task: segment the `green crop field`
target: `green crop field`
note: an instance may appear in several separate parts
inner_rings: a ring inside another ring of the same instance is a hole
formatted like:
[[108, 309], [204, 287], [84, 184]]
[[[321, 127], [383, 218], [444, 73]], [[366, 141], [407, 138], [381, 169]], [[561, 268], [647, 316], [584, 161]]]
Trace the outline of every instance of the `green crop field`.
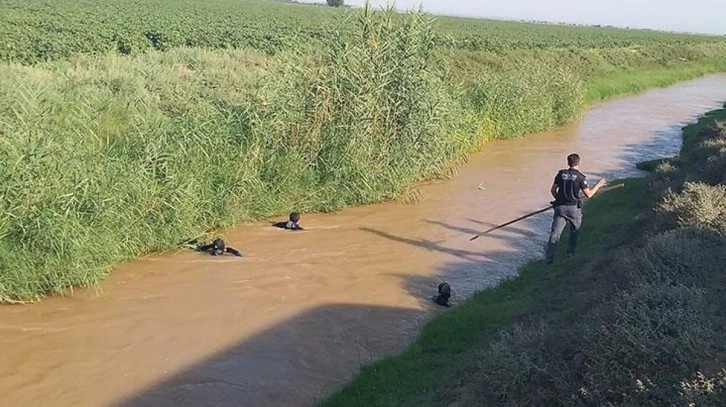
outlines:
[[[356, 11], [259, 0], [184, 0], [180, 1], [158, 0], [2, 0], [0, 4], [0, 59], [27, 63], [67, 57], [73, 53], [102, 53], [113, 50], [125, 54], [151, 49], [165, 50], [174, 47], [237, 48], [251, 48], [269, 53], [296, 47], [301, 42], [327, 42], [333, 39], [336, 18], [352, 14]], [[505, 52], [516, 49], [582, 48], [614, 48], [662, 44], [681, 45], [723, 41], [720, 37], [662, 33], [653, 31], [537, 24], [443, 17], [436, 28], [434, 40], [438, 45], [461, 50]]]

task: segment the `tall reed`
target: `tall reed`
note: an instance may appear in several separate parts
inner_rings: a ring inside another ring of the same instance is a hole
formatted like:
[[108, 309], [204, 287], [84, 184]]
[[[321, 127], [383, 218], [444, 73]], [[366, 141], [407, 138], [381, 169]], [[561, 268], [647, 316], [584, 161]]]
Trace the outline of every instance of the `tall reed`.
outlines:
[[331, 211], [349, 204], [364, 204], [403, 196], [416, 181], [445, 175], [451, 165], [489, 139], [510, 137], [547, 128], [575, 119], [583, 110], [589, 75], [558, 52], [500, 56], [470, 64], [468, 75], [461, 75], [459, 52], [448, 59], [438, 48], [431, 18], [418, 13], [397, 15], [390, 9], [374, 13], [368, 6], [341, 21], [326, 48], [298, 43], [292, 50], [273, 57], [259, 51], [186, 48], [124, 56], [113, 52], [103, 56], [79, 55], [66, 60], [27, 65], [0, 63], [0, 206], [0, 301], [36, 299], [46, 293], [99, 281], [114, 263], [148, 252], [171, 249], [186, 238], [204, 234], [248, 220], [298, 211]]

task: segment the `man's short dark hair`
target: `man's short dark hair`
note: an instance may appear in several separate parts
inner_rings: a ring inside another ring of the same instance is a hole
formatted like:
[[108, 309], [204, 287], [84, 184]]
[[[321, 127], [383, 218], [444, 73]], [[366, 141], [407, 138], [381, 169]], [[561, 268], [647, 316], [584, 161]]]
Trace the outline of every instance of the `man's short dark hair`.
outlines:
[[567, 161], [569, 166], [572, 167], [578, 166], [580, 162], [580, 157], [578, 154], [574, 153], [567, 156]]

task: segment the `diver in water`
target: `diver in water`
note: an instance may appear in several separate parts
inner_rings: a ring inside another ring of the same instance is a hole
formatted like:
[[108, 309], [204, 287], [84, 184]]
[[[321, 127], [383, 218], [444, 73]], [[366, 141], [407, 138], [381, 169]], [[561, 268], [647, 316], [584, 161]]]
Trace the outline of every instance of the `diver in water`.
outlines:
[[298, 225], [301, 218], [300, 214], [298, 212], [294, 212], [289, 215], [289, 221], [285, 222], [279, 222], [272, 225], [278, 228], [289, 230], [304, 230], [302, 226]]
[[243, 257], [242, 253], [235, 249], [231, 247], [226, 247], [224, 240], [220, 238], [216, 238], [211, 244], [196, 247], [196, 251], [201, 251], [206, 252], [213, 256], [220, 256], [226, 253], [230, 253], [234, 255], [239, 257]]
[[449, 284], [445, 282], [441, 282], [438, 287], [438, 295], [432, 298], [435, 303], [442, 306], [446, 307], [450, 307], [449, 300], [451, 296], [451, 288]]

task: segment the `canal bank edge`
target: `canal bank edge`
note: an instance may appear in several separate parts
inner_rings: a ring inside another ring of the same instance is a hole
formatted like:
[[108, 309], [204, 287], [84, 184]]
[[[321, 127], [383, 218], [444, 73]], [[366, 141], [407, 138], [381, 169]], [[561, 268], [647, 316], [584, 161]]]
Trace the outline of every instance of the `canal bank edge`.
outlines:
[[[582, 331], [598, 317], [592, 314], [610, 313], [623, 302], [643, 306], [651, 320], [665, 317], [628, 296], [637, 289], [633, 271], [622, 271], [623, 254], [642, 254], [642, 246], [654, 245], [653, 240], [691, 231], [662, 219], [666, 216], [653, 210], [661, 205], [668, 189], [681, 190], [686, 177], [695, 178], [706, 164], [700, 138], [718, 121], [726, 121], [726, 108], [706, 113], [698, 122], [684, 127], [684, 145], [678, 158], [647, 166], [652, 172], [644, 177], [624, 180], [628, 187], [591, 200], [586, 206], [587, 224], [577, 256], [549, 266], [539, 259], [525, 264], [517, 277], [479, 292], [452, 310], [440, 314], [428, 322], [415, 342], [404, 353], [364, 366], [345, 387], [322, 402], [323, 407], [364, 405], [371, 406], [470, 405], [474, 400], [500, 403], [537, 403], [577, 398], [582, 401], [609, 401], [606, 391], [612, 391], [620, 401], [697, 401], [707, 403], [726, 399], [726, 352], [720, 344], [726, 343], [723, 317], [709, 309], [720, 298], [726, 282], [713, 268], [702, 285], [695, 284], [694, 295], [702, 301], [696, 309], [685, 307], [680, 315], [693, 314], [713, 328], [709, 339], [703, 339], [685, 362], [696, 366], [689, 369], [675, 359], [674, 348], [664, 348], [652, 337], [649, 350], [661, 353], [660, 365], [671, 362], [679, 373], [688, 372], [675, 387], [676, 391], [663, 388], [663, 381], [647, 382], [648, 376], [655, 377], [659, 365], [647, 364], [632, 366], [639, 380], [629, 380], [609, 371], [610, 377], [599, 377], [601, 388], [571, 387], [588, 382], [571, 375], [588, 378], [584, 364], [607, 363], [624, 366], [631, 362], [623, 356], [638, 356], [632, 346], [617, 343], [621, 339], [611, 331], [589, 336], [592, 343], [584, 343], [573, 338], [588, 336]], [[588, 350], [597, 349], [597, 335], [615, 342], [618, 350], [605, 362], [603, 354], [588, 355]], [[666, 280], [663, 287], [648, 287], [656, 298], [674, 298]], [[699, 328], [692, 326], [670, 327], [683, 336]], [[726, 246], [721, 244], [715, 258], [726, 258]], [[711, 139], [726, 141], [726, 128]], [[557, 365], [556, 358], [564, 359], [567, 369]], [[723, 150], [716, 159], [726, 163]], [[722, 243], [726, 241], [722, 234], [714, 238]], [[683, 346], [682, 341], [674, 340], [672, 346]], [[683, 281], [676, 281], [691, 295]], [[620, 388], [604, 388], [620, 382]], [[660, 336], [672, 337], [672, 333], [666, 332]], [[623, 320], [628, 315], [615, 315]]]

